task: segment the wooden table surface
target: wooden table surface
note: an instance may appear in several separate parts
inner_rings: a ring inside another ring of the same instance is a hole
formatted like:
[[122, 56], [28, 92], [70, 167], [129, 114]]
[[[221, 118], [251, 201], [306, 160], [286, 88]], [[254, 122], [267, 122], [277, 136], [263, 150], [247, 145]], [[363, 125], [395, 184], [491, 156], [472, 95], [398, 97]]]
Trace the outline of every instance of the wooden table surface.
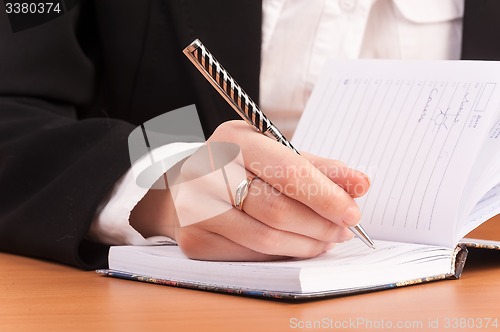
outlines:
[[[442, 281], [396, 289], [339, 298], [334, 298], [297, 303], [258, 299], [169, 287], [104, 277], [92, 272], [85, 272], [63, 265], [0, 253], [0, 331], [125, 331], [293, 331], [311, 324], [322, 324], [317, 328], [304, 328], [305, 331], [383, 331], [391, 330], [418, 331], [500, 331], [500, 252], [475, 250], [470, 253], [461, 279]], [[500, 217], [493, 222], [475, 235], [500, 235]]]

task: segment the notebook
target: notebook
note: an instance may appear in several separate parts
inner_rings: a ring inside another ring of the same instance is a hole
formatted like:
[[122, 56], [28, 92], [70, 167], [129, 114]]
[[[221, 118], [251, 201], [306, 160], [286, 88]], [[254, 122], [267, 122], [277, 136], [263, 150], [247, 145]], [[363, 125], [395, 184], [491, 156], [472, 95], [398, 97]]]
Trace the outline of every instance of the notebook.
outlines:
[[376, 250], [369, 249], [358, 239], [351, 240], [318, 257], [306, 260], [293, 259], [277, 262], [212, 262], [189, 260], [177, 246], [144, 247], [134, 246], [118, 246], [110, 248], [109, 269], [99, 272], [112, 276], [156, 283], [230, 293], [294, 299], [342, 295], [384, 289], [460, 276], [464, 265], [468, 246], [500, 250], [500, 242], [463, 238], [467, 233], [500, 212], [500, 62], [457, 61], [331, 60], [327, 64], [311, 96], [292, 141], [298, 149], [345, 162], [352, 167], [366, 172], [372, 180], [370, 191], [357, 201], [362, 211], [361, 225], [376, 242]]

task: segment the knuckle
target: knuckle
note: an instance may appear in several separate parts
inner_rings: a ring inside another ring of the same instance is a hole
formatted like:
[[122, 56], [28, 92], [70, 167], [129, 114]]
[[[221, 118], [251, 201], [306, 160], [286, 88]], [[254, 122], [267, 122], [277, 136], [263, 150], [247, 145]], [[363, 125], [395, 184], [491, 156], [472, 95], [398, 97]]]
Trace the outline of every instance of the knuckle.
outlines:
[[263, 224], [261, 224], [257, 229], [256, 234], [256, 238], [259, 242], [260, 250], [258, 251], [268, 254], [278, 254], [280, 253], [279, 249], [281, 246], [282, 241], [282, 237], [279, 232]]
[[263, 208], [267, 210], [265, 214], [268, 214], [270, 218], [269, 219], [272, 224], [272, 226], [279, 229], [283, 229], [288, 219], [288, 214], [290, 210], [290, 207], [283, 195], [276, 193], [272, 193], [264, 196]]
[[321, 231], [321, 240], [329, 242], [334, 242], [338, 240], [338, 234], [339, 226], [329, 221], [328, 221], [323, 224], [323, 225], [320, 231]]

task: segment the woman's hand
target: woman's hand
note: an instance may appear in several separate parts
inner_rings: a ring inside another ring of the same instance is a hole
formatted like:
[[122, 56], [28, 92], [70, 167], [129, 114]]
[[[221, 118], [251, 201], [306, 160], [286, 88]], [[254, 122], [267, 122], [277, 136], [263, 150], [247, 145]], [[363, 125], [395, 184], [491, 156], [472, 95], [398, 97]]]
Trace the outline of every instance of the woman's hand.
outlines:
[[[347, 227], [356, 225], [360, 219], [360, 212], [353, 198], [364, 195], [370, 186], [367, 175], [349, 168], [340, 162], [306, 154], [299, 155], [275, 141], [259, 133], [242, 121], [230, 121], [219, 126], [206, 143], [229, 142], [238, 146], [243, 157], [242, 165], [235, 161], [228, 169], [231, 173], [223, 178], [243, 174], [238, 182], [245, 180], [245, 173], [250, 177], [256, 176], [251, 183], [241, 211], [231, 206], [234, 197], [221, 195], [217, 188], [226, 188], [234, 194], [235, 187], [224, 183], [221, 176], [205, 177], [205, 185], [187, 188], [184, 193], [173, 198], [170, 190], [151, 190], [132, 212], [131, 224], [145, 236], [166, 235], [175, 239], [186, 255], [193, 259], [214, 260], [271, 260], [286, 257], [308, 258], [316, 256], [332, 248], [334, 244], [350, 239], [353, 235]], [[221, 213], [185, 225], [181, 216], [190, 211], [195, 214], [212, 209], [215, 200], [226, 207]], [[193, 164], [196, 169], [199, 165], [198, 157], [192, 157], [197, 162], [190, 162], [189, 158], [180, 169], [180, 174], [187, 173], [193, 178]], [[176, 215], [175, 209], [183, 212]], [[212, 167], [215, 161], [210, 160]]]

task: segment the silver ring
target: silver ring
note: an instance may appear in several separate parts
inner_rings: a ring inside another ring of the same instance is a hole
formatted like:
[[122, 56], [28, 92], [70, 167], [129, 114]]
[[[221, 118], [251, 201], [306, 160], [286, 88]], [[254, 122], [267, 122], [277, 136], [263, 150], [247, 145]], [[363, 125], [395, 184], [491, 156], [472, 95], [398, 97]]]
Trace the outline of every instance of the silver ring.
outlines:
[[248, 196], [249, 188], [252, 182], [256, 177], [255, 175], [251, 175], [253, 176], [249, 176], [239, 184], [236, 190], [235, 194], [234, 203], [234, 207], [241, 211], [243, 211], [243, 204], [246, 197]]

